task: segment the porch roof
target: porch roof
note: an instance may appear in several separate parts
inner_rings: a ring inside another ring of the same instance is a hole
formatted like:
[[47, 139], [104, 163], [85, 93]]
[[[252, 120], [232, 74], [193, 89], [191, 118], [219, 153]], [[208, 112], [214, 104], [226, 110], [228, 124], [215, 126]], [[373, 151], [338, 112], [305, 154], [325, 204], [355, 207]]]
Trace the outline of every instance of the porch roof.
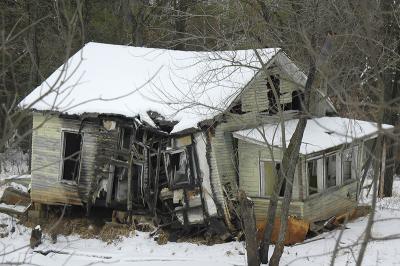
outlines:
[[[373, 136], [378, 133], [378, 123], [339, 117], [321, 117], [308, 119], [307, 125], [303, 137], [300, 149], [300, 153], [305, 155], [325, 150], [333, 147], [352, 142], [355, 140]], [[282, 140], [281, 123], [271, 123], [255, 128], [240, 130], [233, 133], [235, 138], [261, 145], [273, 145], [271, 146], [282, 148]], [[285, 137], [286, 147], [292, 137], [298, 123], [298, 119], [284, 121]], [[393, 125], [382, 124], [382, 129], [387, 130], [392, 129]]]

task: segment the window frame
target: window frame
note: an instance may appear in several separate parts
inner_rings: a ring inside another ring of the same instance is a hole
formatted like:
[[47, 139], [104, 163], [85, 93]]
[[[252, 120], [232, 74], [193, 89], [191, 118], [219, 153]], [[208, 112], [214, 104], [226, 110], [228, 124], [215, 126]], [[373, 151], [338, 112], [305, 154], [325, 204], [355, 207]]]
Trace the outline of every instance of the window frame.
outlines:
[[[194, 166], [192, 160], [194, 160], [193, 155], [193, 149], [189, 146], [193, 146], [192, 145], [188, 145], [183, 147], [175, 149], [168, 150], [163, 152], [164, 156], [164, 165], [170, 189], [177, 189], [185, 187], [191, 187], [194, 185], [195, 181], [196, 170], [192, 168], [194, 168]], [[167, 161], [167, 156], [173, 155], [176, 154], [181, 153], [184, 152], [186, 157], [186, 162], [188, 165], [190, 173], [188, 177], [187, 176], [187, 181], [183, 182], [176, 183], [175, 180], [175, 176], [172, 177], [168, 169], [168, 165], [170, 165], [170, 161]]]
[[[341, 166], [342, 170], [341, 174], [341, 180], [342, 184], [346, 182], [346, 183], [351, 181], [352, 180], [357, 180], [357, 173], [358, 159], [359, 153], [358, 155], [359, 150], [357, 149], [359, 149], [358, 145], [353, 145], [351, 146], [346, 148], [341, 151]], [[344, 180], [344, 169], [343, 165], [344, 161], [343, 159], [345, 150], [346, 151], [351, 151], [352, 159], [351, 158], [350, 171], [350, 179]]]
[[[58, 180], [63, 183], [71, 184], [75, 184], [79, 183], [81, 175], [82, 163], [82, 158], [83, 158], [82, 154], [84, 154], [84, 146], [85, 136], [84, 132], [83, 132], [79, 130], [67, 128], [61, 128], [61, 139], [60, 160], [59, 171]], [[79, 158], [79, 166], [78, 175], [75, 179], [71, 180], [65, 179], [63, 178], [64, 166], [65, 143], [66, 139], [65, 138], [65, 133], [70, 133], [74, 134], [81, 135], [80, 151]]]
[[[305, 159], [305, 169], [306, 181], [307, 187], [306, 185], [307, 194], [306, 192], [307, 197], [321, 193], [325, 188], [325, 163], [324, 154], [316, 156], [315, 156], [308, 158]], [[317, 164], [317, 192], [312, 194], [310, 194], [308, 168], [308, 162], [315, 160], [316, 160]], [[322, 175], [323, 173], [322, 179], [319, 175], [318, 166], [318, 160], [319, 160], [322, 159]], [[322, 187], [319, 186], [319, 182], [320, 184], [322, 180]]]
[[[341, 154], [341, 150], [337, 150], [335, 151], [324, 154], [323, 169], [324, 174], [323, 183], [323, 190], [327, 190], [327, 189], [341, 185], [342, 181], [342, 169]], [[326, 167], [328, 162], [328, 160], [327, 162], [328, 157], [335, 156], [335, 185], [333, 186], [328, 187], [327, 176], [328, 178], [328, 172], [326, 171], [330, 170]], [[337, 169], [339, 165], [340, 169]], [[338, 157], [340, 158], [338, 162]], [[339, 178], [338, 176], [339, 173]]]
[[[265, 192], [265, 170], [264, 163], [267, 162], [273, 163], [275, 164], [275, 168], [276, 170], [276, 165], [279, 164], [281, 168], [282, 164], [282, 160], [263, 159], [259, 159], [259, 182], [258, 196], [261, 198], [269, 198], [272, 196], [270, 195], [266, 195]], [[278, 195], [278, 198], [283, 198], [283, 197]], [[264, 193], [262, 193], [263, 191], [264, 189]]]

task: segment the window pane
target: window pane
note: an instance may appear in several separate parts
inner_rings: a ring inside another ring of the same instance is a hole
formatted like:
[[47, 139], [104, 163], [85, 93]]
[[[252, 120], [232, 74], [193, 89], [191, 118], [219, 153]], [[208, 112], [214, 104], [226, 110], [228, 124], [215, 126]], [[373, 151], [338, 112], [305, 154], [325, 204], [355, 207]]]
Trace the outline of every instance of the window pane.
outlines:
[[317, 160], [312, 160], [307, 162], [307, 169], [309, 184], [309, 196], [318, 192], [317, 171]]
[[277, 179], [276, 171], [274, 171], [274, 167], [276, 167], [279, 169], [280, 165], [279, 163], [275, 164], [277, 165], [275, 166], [273, 162], [268, 161], [264, 161], [266, 162], [263, 162], [264, 166], [264, 176], [261, 178], [264, 178], [264, 190], [265, 192], [263, 196], [270, 196], [273, 194], [274, 190], [275, 182], [276, 184], [278, 177]]
[[351, 149], [347, 149], [349, 150], [345, 150], [342, 155], [343, 174], [343, 181], [345, 181], [351, 179], [351, 168], [352, 166], [353, 154]]
[[326, 187], [328, 188], [334, 186], [336, 186], [336, 154], [329, 156], [326, 157], [325, 165]]

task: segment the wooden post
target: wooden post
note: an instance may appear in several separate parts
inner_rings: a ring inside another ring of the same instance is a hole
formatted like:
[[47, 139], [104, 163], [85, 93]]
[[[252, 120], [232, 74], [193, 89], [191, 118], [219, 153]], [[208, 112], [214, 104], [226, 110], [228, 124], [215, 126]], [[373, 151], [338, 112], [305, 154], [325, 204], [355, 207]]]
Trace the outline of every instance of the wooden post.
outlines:
[[239, 198], [241, 210], [241, 216], [242, 224], [244, 228], [246, 248], [247, 258], [247, 262], [249, 266], [260, 266], [259, 252], [259, 248], [258, 243], [256, 236], [257, 229], [256, 228], [256, 221], [254, 211], [254, 205], [252, 201], [247, 197], [244, 191], [239, 191]]
[[382, 152], [381, 156], [381, 171], [379, 181], [379, 185], [378, 196], [379, 198], [383, 198], [384, 196], [384, 181], [386, 162], [386, 150], [387, 142], [385, 137], [383, 140]]
[[112, 199], [112, 194], [114, 183], [114, 177], [115, 165], [111, 164], [110, 163], [109, 170], [109, 175], [107, 185], [106, 203], [106, 206], [110, 206]]
[[129, 216], [131, 216], [132, 210], [132, 168], [133, 154], [134, 153], [130, 152], [129, 157], [127, 174], [128, 182], [127, 200], [127, 208]]
[[159, 178], [161, 154], [161, 144], [162, 146], [161, 140], [160, 140], [157, 153], [156, 174], [155, 176], [154, 191], [154, 195], [153, 212], [155, 216], [156, 214], [156, 210], [158, 195]]

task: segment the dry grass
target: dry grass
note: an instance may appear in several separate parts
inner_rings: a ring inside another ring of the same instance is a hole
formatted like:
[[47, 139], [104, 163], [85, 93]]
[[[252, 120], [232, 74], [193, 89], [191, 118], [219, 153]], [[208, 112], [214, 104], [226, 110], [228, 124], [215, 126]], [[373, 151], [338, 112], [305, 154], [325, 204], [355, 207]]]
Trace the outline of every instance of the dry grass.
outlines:
[[27, 227], [33, 228], [37, 225], [40, 224], [44, 233], [48, 235], [62, 235], [66, 236], [71, 235], [78, 235], [84, 239], [99, 239], [109, 244], [115, 241], [120, 241], [124, 237], [128, 237], [131, 233], [135, 231], [134, 226], [130, 226], [122, 224], [112, 223], [99, 223], [86, 218], [71, 218], [65, 217], [60, 221], [58, 221], [58, 217], [50, 217], [47, 219], [41, 219], [38, 221], [34, 221], [30, 220], [20, 221]]
[[163, 230], [160, 230], [157, 235], [157, 240], [156, 238], [157, 244], [162, 245], [164, 245], [168, 243], [169, 235], [169, 233]]
[[136, 227], [123, 224], [110, 223], [106, 223], [101, 229], [98, 235], [99, 239], [110, 244], [116, 241], [120, 241], [123, 237], [129, 237], [131, 233], [135, 232], [135, 228]]

